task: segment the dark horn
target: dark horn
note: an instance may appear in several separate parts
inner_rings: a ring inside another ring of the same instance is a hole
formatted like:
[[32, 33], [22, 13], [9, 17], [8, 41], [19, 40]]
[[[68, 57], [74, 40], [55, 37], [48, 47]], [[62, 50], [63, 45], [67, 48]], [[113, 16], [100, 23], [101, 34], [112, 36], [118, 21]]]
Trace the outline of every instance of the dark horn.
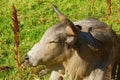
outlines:
[[67, 18], [57, 9], [53, 3], [50, 3], [51, 6], [58, 16], [59, 16], [60, 20], [66, 20]]

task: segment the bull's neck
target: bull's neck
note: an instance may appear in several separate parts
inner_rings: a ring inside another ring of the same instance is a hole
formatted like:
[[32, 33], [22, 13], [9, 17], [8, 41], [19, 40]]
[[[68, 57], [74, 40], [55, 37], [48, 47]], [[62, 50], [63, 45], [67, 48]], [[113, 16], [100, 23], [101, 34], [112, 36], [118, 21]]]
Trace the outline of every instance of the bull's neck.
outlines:
[[72, 48], [69, 54], [72, 56], [67, 57], [67, 59], [63, 62], [63, 66], [64, 66], [66, 71], [68, 71], [68, 76], [69, 74], [72, 78], [72, 80], [74, 79], [77, 80], [78, 76], [80, 78], [78, 80], [81, 78], [81, 79], [84, 78], [84, 77], [89, 75], [91, 71], [97, 67], [98, 64], [98, 67], [101, 63], [100, 59], [98, 58], [101, 56], [98, 57], [91, 52], [91, 48], [90, 50], [89, 48], [85, 46], [87, 44], [81, 44], [83, 43], [79, 44], [74, 48]]
[[[88, 65], [88, 63], [83, 60], [82, 58], [79, 57], [78, 53], [76, 51], [73, 51], [72, 56], [65, 61], [63, 62], [63, 65], [64, 65], [65, 69], [68, 72], [68, 75], [70, 75], [72, 77], [72, 79], [74, 79], [77, 80], [78, 77], [79, 77], [79, 80], [81, 76], [81, 79], [85, 76], [86, 69]], [[76, 79], [75, 79], [76, 78]]]

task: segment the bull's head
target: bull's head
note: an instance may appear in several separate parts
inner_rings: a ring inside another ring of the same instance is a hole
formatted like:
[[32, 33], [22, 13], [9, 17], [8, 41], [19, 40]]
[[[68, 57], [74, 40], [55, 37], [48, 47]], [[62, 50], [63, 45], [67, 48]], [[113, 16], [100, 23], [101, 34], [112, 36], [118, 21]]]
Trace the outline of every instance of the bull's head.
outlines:
[[35, 66], [39, 64], [44, 64], [48, 65], [57, 64], [63, 62], [66, 58], [70, 57], [72, 52], [72, 48], [76, 42], [78, 36], [80, 32], [80, 28], [72, 23], [68, 18], [66, 18], [51, 2], [51, 5], [55, 12], [56, 12], [60, 19], [60, 22], [57, 24], [53, 26], [48, 29], [47, 30], [44, 34], [40, 41], [41, 42], [36, 43], [32, 48], [27, 54], [25, 58], [26, 61], [29, 62], [30, 65]]

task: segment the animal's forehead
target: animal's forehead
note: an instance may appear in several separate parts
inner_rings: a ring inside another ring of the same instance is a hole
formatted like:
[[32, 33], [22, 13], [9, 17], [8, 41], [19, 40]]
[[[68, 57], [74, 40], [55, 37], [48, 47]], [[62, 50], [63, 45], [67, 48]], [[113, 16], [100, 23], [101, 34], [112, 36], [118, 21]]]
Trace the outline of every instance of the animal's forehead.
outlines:
[[46, 42], [47, 40], [47, 42], [51, 40], [52, 42], [52, 40], [56, 40], [62, 37], [65, 37], [66, 36], [65, 27], [66, 26], [64, 22], [60, 21], [62, 22], [60, 22], [53, 26], [47, 29], [42, 37], [41, 41], [44, 42]]
[[55, 35], [62, 33], [66, 32], [65, 31], [65, 27], [66, 25], [64, 21], [62, 21], [58, 23], [51, 27], [46, 30], [45, 34], [52, 35], [52, 34], [54, 35], [57, 34]]

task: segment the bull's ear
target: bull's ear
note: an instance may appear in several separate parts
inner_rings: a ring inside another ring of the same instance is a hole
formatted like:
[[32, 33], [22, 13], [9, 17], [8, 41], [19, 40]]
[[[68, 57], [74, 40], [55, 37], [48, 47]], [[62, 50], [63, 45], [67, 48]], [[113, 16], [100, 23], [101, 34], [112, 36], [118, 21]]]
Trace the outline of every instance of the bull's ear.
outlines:
[[68, 36], [69, 35], [79, 35], [80, 33], [81, 28], [78, 28], [78, 26], [74, 25], [69, 19], [66, 23], [67, 25], [65, 29]]
[[77, 41], [77, 37], [73, 36], [67, 36], [65, 43], [67, 44], [67, 48], [69, 48], [73, 46], [76, 42]]

